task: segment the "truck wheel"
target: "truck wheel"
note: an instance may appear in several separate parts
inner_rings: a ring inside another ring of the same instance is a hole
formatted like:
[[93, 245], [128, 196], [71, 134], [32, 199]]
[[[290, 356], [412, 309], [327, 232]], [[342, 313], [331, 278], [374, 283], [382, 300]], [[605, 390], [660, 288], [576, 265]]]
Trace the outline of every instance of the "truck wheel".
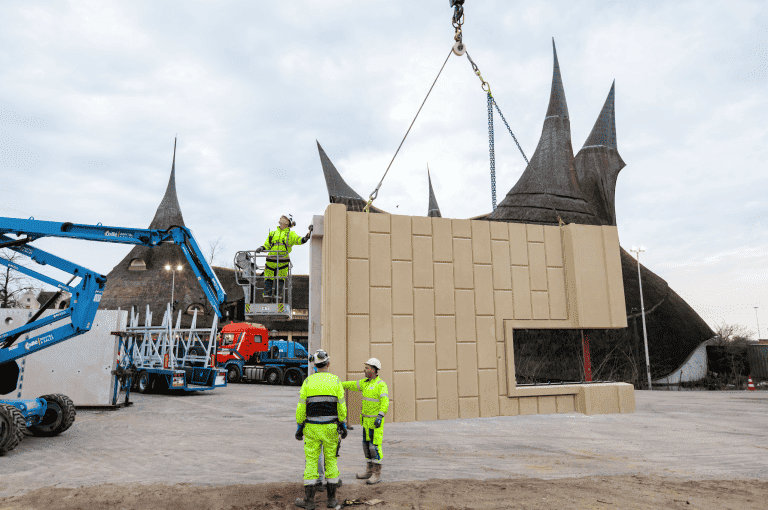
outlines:
[[59, 394], [52, 394], [39, 397], [46, 400], [48, 407], [41, 422], [38, 424], [29, 428], [30, 432], [36, 436], [48, 437], [55, 436], [65, 431], [71, 427], [75, 419], [76, 411], [73, 402], [69, 397]]
[[273, 368], [268, 370], [265, 375], [265, 380], [270, 384], [275, 385], [280, 384], [282, 379], [281, 374], [281, 370]]
[[303, 374], [299, 370], [294, 368], [287, 371], [284, 378], [285, 383], [292, 386], [300, 386], [303, 381]]
[[13, 450], [20, 442], [23, 438], [26, 427], [25, 421], [21, 412], [13, 406], [5, 404], [0, 404], [0, 455], [3, 455], [7, 452]]
[[138, 376], [137, 381], [136, 388], [140, 393], [145, 394], [149, 393], [151, 389], [151, 378], [149, 373], [145, 371], [141, 371]]
[[241, 376], [241, 372], [239, 366], [235, 365], [229, 365], [227, 368], [227, 383], [235, 383], [240, 382]]

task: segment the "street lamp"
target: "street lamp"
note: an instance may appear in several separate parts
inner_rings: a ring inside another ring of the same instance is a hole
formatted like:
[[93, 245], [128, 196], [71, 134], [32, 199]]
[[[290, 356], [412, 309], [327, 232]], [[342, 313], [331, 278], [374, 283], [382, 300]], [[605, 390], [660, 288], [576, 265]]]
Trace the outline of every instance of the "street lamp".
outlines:
[[755, 309], [757, 325], [758, 333], [758, 342], [760, 339], [760, 334], [759, 321], [757, 312], [758, 306], [755, 306], [754, 309]]
[[172, 284], [171, 305], [173, 310], [174, 304], [174, 300], [175, 280], [175, 273], [177, 270], [180, 271], [182, 270], [182, 266], [180, 264], [178, 265], [174, 268], [169, 264], [168, 264], [164, 267], [168, 271], [172, 271]]
[[645, 351], [646, 368], [649, 390], [653, 389], [652, 388], [649, 357], [646, 327], [644, 305], [641, 276], [640, 271], [639, 254], [647, 249], [641, 245], [640, 247], [632, 246], [629, 250], [636, 254], [637, 260], [639, 285], [641, 305], [641, 310], [643, 330]]

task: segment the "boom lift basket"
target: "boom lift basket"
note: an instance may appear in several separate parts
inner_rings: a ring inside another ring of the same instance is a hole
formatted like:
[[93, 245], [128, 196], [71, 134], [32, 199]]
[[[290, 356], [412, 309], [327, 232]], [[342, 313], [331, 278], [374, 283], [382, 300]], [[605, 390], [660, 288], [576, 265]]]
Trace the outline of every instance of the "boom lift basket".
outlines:
[[[292, 264], [289, 259], [281, 258], [281, 251], [264, 251], [260, 253], [253, 251], [240, 251], [235, 254], [234, 264], [237, 282], [243, 289], [245, 304], [244, 314], [247, 321], [256, 322], [267, 320], [292, 320]], [[271, 297], [264, 297], [265, 280], [273, 278], [264, 276], [267, 257], [276, 258], [278, 267], [288, 261], [287, 274], [281, 277], [277, 271], [273, 280], [273, 293]]]

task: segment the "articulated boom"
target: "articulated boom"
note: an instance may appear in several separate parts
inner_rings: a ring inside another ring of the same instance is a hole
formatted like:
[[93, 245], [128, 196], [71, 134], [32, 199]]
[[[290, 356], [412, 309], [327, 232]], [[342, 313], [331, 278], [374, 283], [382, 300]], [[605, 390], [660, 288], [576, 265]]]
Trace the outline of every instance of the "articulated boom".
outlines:
[[[106, 277], [37, 248], [30, 246], [31, 242], [44, 237], [56, 237], [147, 246], [152, 247], [162, 243], [173, 243], [179, 246], [186, 257], [215, 312], [221, 317], [221, 306], [226, 300], [226, 295], [217, 277], [206, 261], [190, 230], [185, 227], [174, 226], [166, 230], [138, 229], [41, 221], [30, 219], [0, 218], [0, 248], [6, 248], [29, 257], [38, 264], [52, 266], [73, 276], [68, 283], [64, 283], [25, 267], [14, 264], [0, 257], [0, 263], [33, 278], [57, 287], [59, 292], [66, 291], [71, 294], [70, 308], [38, 320], [39, 316], [54, 302], [58, 295], [43, 305], [27, 324], [0, 335], [0, 375], [15, 368], [4, 364], [61, 342], [90, 330], [106, 283]], [[50, 331], [17, 343], [19, 336], [68, 318], [71, 322]], [[7, 236], [15, 234], [17, 239]]]

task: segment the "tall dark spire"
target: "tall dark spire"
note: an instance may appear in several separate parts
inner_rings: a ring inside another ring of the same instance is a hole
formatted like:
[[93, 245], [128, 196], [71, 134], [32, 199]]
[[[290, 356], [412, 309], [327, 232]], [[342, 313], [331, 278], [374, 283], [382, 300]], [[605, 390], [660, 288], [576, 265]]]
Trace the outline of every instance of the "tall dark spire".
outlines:
[[[345, 182], [319, 143], [316, 141], [325, 178], [330, 203], [341, 203], [345, 205], [348, 211], [363, 211], [367, 202]], [[384, 212], [377, 208], [371, 206], [370, 212]]]
[[428, 167], [427, 166], [428, 174], [429, 192], [428, 217], [442, 217], [435, 196]]
[[565, 119], [569, 119], [569, 115], [567, 106], [559, 63], [557, 56], [554, 39], [552, 41], [553, 49], [554, 65], [550, 99], [546, 117], [559, 116]]
[[165, 194], [149, 227], [151, 229], [166, 229], [173, 225], [185, 226], [183, 218], [178, 201], [176, 189], [175, 172], [176, 138], [174, 144], [173, 160], [171, 172]]
[[592, 131], [584, 145], [575, 158], [574, 163], [581, 188], [586, 198], [591, 205], [601, 224], [608, 225], [616, 225], [615, 200], [615, 191], [618, 174], [625, 164], [618, 152], [616, 134], [614, 101], [615, 103], [615, 81], [614, 81]]

